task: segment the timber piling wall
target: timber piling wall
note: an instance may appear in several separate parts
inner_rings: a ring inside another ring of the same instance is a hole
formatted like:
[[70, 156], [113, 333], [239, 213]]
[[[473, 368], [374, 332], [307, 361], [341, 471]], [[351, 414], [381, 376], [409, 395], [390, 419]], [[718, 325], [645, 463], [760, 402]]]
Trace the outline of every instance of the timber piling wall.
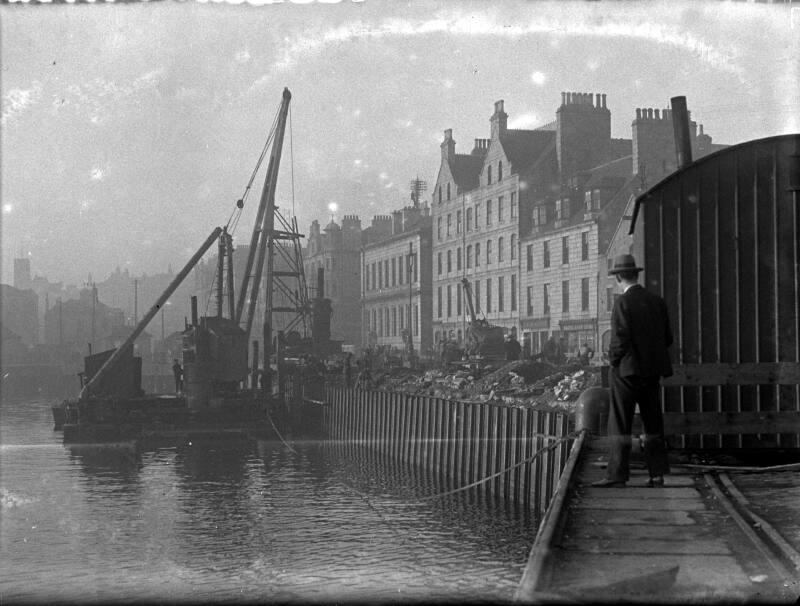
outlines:
[[327, 385], [323, 404], [323, 424], [330, 439], [344, 442], [359, 443], [388, 457], [442, 475], [454, 489], [474, 485], [472, 490], [491, 498], [507, 500], [532, 511], [538, 516], [546, 510], [568, 458], [573, 439], [564, 439], [571, 431], [570, 417], [566, 414], [515, 407], [496, 402], [476, 403], [391, 392], [354, 389]]

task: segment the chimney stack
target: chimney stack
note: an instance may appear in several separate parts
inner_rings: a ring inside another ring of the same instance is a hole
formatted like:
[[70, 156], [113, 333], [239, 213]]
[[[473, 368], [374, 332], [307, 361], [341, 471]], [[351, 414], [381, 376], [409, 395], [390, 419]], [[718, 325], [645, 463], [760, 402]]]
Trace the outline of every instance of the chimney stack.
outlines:
[[685, 96], [671, 97], [671, 104], [673, 116], [673, 125], [677, 159], [677, 166], [679, 169], [692, 163], [692, 157], [689, 118]]

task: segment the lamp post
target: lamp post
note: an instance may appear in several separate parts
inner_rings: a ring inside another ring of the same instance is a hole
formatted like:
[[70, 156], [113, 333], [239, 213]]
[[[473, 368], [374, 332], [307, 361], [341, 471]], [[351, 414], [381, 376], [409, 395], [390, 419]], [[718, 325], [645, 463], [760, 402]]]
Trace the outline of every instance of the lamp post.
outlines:
[[414, 278], [415, 256], [413, 248], [413, 242], [409, 242], [409, 251], [408, 258], [407, 277], [409, 285], [409, 296], [408, 319], [407, 323], [408, 329], [408, 342], [407, 342], [409, 361], [409, 365], [414, 368], [414, 360], [413, 331], [414, 327], [413, 322], [413, 288]]

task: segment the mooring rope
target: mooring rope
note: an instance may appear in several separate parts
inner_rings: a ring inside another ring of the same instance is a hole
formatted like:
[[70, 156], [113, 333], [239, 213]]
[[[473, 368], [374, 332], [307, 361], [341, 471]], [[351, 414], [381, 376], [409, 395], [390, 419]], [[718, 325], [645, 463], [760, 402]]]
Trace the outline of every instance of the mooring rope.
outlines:
[[537, 436], [540, 437], [545, 437], [556, 441], [540, 449], [530, 457], [504, 469], [465, 486], [440, 493], [420, 498], [419, 501], [426, 501], [439, 498], [467, 490], [475, 487], [508, 472], [520, 466], [531, 462], [546, 451], [551, 450], [566, 440], [576, 438], [584, 430], [580, 430], [568, 434], [560, 438], [556, 438], [553, 436]]
[[267, 412], [267, 418], [270, 424], [282, 443], [293, 453], [298, 454], [296, 450], [284, 439], [280, 432], [277, 428], [272, 419], [268, 410]]

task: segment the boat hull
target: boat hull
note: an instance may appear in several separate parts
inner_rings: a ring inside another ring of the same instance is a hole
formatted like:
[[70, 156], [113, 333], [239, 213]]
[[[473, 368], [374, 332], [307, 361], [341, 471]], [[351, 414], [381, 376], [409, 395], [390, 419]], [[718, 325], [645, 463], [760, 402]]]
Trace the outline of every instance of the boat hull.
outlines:
[[273, 436], [284, 423], [286, 415], [280, 401], [248, 392], [212, 399], [209, 405], [201, 408], [190, 408], [185, 398], [178, 396], [148, 396], [133, 398], [91, 398], [84, 400], [67, 400], [52, 407], [55, 429], [63, 432], [64, 443], [115, 442], [148, 438], [168, 437], [189, 438], [202, 435], [239, 435], [259, 438]]

